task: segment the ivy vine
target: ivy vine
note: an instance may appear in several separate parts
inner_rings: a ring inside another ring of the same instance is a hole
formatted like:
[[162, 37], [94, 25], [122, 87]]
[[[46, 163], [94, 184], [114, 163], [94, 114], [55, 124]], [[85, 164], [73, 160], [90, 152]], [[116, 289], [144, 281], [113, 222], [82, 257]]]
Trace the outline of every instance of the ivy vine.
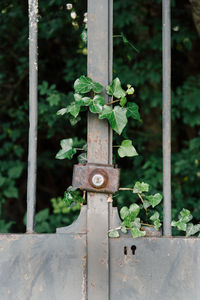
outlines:
[[[123, 89], [119, 78], [115, 78], [109, 86], [104, 90], [101, 84], [86, 76], [82, 76], [74, 82], [74, 89], [73, 100], [68, 106], [61, 109], [57, 112], [57, 115], [67, 115], [72, 126], [76, 125], [81, 120], [80, 113], [88, 110], [92, 113], [97, 115], [99, 119], [107, 119], [112, 129], [120, 136], [128, 122], [128, 118], [132, 118], [137, 121], [141, 122], [138, 105], [135, 102], [129, 101], [129, 96], [134, 94], [134, 88], [129, 84]], [[119, 188], [119, 190], [128, 190], [138, 196], [139, 203], [132, 203], [129, 207], [125, 206], [120, 209], [120, 216], [122, 221], [119, 227], [109, 230], [109, 237], [115, 238], [120, 236], [120, 232], [125, 233], [130, 232], [133, 238], [146, 236], [145, 226], [153, 227], [157, 232], [161, 226], [160, 213], [154, 208], [162, 202], [162, 195], [158, 193], [154, 194], [148, 194], [149, 190], [149, 184], [137, 181], [132, 188]], [[61, 148], [55, 157], [58, 159], [72, 159], [78, 150], [83, 152], [77, 157], [80, 163], [87, 163], [87, 144], [83, 144], [81, 148], [77, 146], [81, 144], [76, 139], [68, 138], [60, 141]], [[190, 236], [200, 232], [200, 224], [195, 225], [191, 222], [192, 216], [189, 210], [183, 209], [180, 213], [177, 221], [172, 220], [172, 226], [178, 229], [186, 232], [186, 236]], [[80, 191], [75, 188], [70, 186], [66, 191], [63, 199], [68, 207], [72, 207], [76, 205], [83, 205], [85, 202], [85, 191], [82, 196]], [[133, 157], [138, 155], [138, 154], [130, 139], [122, 140], [121, 145], [113, 146], [118, 148], [118, 154], [121, 158], [126, 157]], [[112, 202], [112, 197], [107, 200]], [[109, 96], [110, 102], [106, 101]], [[142, 219], [145, 214], [145, 221]]]

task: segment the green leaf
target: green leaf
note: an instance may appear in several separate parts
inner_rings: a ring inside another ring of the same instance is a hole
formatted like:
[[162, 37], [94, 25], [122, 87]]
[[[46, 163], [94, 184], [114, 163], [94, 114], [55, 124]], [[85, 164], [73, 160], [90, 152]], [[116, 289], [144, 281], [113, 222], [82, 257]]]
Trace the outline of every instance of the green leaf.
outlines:
[[75, 93], [74, 96], [75, 102], [81, 106], [89, 106], [91, 103], [92, 99], [88, 97], [82, 97], [82, 95]]
[[49, 215], [49, 208], [45, 208], [45, 209], [39, 211], [35, 216], [35, 221], [36, 223], [40, 223], [48, 219]]
[[155, 220], [159, 219], [159, 213], [156, 211], [150, 218], [151, 221], [155, 221]]
[[56, 154], [56, 158], [59, 159], [66, 159], [64, 158], [72, 159], [73, 155], [76, 153], [76, 149], [74, 148], [73, 147], [73, 139], [69, 138], [70, 139], [65, 139], [61, 140], [60, 144], [62, 149]]
[[78, 204], [83, 203], [84, 200], [83, 199], [80, 195], [80, 192], [75, 188], [71, 186], [70, 185], [66, 191], [65, 191], [64, 195], [63, 200], [67, 206], [67, 207], [71, 207], [74, 204]]
[[71, 115], [70, 117], [69, 115], [69, 120], [71, 125], [74, 126], [81, 120], [81, 117], [80, 116], [76, 117], [76, 118]]
[[153, 208], [158, 205], [161, 201], [162, 199], [162, 195], [158, 193], [154, 194], [156, 195], [150, 195], [145, 197], [149, 200], [149, 201], [151, 204]]
[[176, 223], [176, 221], [172, 221], [171, 224], [171, 226], [176, 227], [177, 227], [177, 229], [182, 231], [186, 231], [187, 225], [184, 221], [180, 220], [179, 219]]
[[114, 109], [112, 107], [105, 105], [103, 108], [102, 112], [99, 115], [99, 119], [104, 119], [104, 118], [108, 119], [109, 122], [112, 129], [118, 133], [120, 135], [122, 132], [128, 121], [126, 115], [126, 108], [123, 108], [119, 106], [115, 106]]
[[140, 218], [135, 218], [135, 219], [132, 223], [132, 227], [135, 227], [140, 229], [141, 227], [141, 222]]
[[150, 202], [148, 200], [144, 200], [143, 202], [143, 206], [145, 210], [146, 209], [151, 206]]
[[159, 229], [161, 226], [162, 225], [159, 218], [159, 213], [156, 211], [150, 218], [151, 222], [152, 220], [156, 230], [160, 230]]
[[136, 120], [141, 121], [140, 115], [139, 113], [139, 109], [137, 104], [132, 102], [129, 102], [127, 105], [127, 115], [128, 119], [130, 117]]
[[84, 94], [90, 92], [92, 90], [96, 93], [101, 93], [102, 89], [103, 89], [102, 85], [96, 82], [93, 82], [92, 79], [89, 78], [85, 76], [81, 76], [80, 78], [76, 80], [74, 84], [74, 88], [76, 93]]
[[127, 231], [126, 226], [121, 224], [121, 229], [122, 233], [125, 233], [126, 235]]
[[7, 178], [0, 175], [0, 187], [5, 183], [6, 179]]
[[68, 112], [72, 115], [72, 116], [76, 118], [79, 114], [81, 107], [79, 103], [73, 102], [68, 106], [67, 111]]
[[187, 237], [195, 234], [200, 231], [200, 224], [197, 224], [195, 225], [191, 223], [188, 223], [187, 226], [186, 231], [186, 235]]
[[129, 208], [129, 211], [132, 221], [134, 221], [136, 217], [137, 217], [140, 211], [140, 206], [134, 203], [135, 204], [131, 204]]
[[84, 164], [87, 162], [87, 153], [83, 152], [85, 153], [81, 153], [78, 157], [78, 162]]
[[192, 221], [193, 216], [191, 215], [190, 211], [184, 208], [183, 208], [179, 215], [179, 219], [186, 223], [188, 223], [191, 219]]
[[63, 115], [67, 113], [68, 112], [68, 108], [63, 108], [59, 110], [59, 112], [58, 110], [56, 114], [59, 115]]
[[90, 105], [89, 108], [92, 113], [101, 113], [103, 108], [103, 106], [105, 103], [104, 97], [100, 95], [96, 95], [92, 100]]
[[95, 93], [101, 93], [103, 88], [102, 85], [96, 82], [95, 83], [94, 81], [93, 86], [92, 88]]
[[122, 89], [120, 80], [118, 79], [120, 78], [115, 78], [112, 82], [112, 84], [107, 86], [106, 89], [106, 90], [108, 94], [109, 95], [113, 96], [119, 99], [126, 96], [126, 92]]
[[126, 97], [122, 97], [120, 100], [120, 104], [123, 108], [127, 102], [127, 101]]
[[129, 210], [128, 207], [125, 206], [121, 208], [120, 212], [120, 216], [123, 221], [129, 214]]
[[9, 169], [8, 171], [8, 175], [9, 177], [14, 179], [19, 178], [21, 174], [23, 169], [23, 165], [18, 165], [16, 166], [15, 166]]
[[8, 188], [3, 191], [3, 194], [8, 198], [18, 198], [18, 190], [17, 188], [13, 186], [9, 186]]
[[132, 146], [132, 141], [130, 140], [123, 140], [118, 150], [118, 155], [122, 158], [126, 156], [126, 157], [130, 157], [137, 156], [138, 154], [135, 149], [133, 145]]
[[82, 76], [76, 80], [74, 84], [74, 88], [76, 93], [78, 93], [82, 94], [90, 92], [92, 88], [92, 79], [89, 78], [85, 76]]
[[109, 237], [112, 238], [118, 238], [120, 236], [118, 230], [114, 229], [113, 229], [109, 231]]
[[133, 189], [133, 193], [137, 193], [138, 195], [138, 193], [147, 192], [149, 191], [149, 184], [142, 182], [136, 182]]
[[141, 231], [139, 228], [135, 227], [134, 227], [130, 229], [130, 231], [132, 235], [133, 238], [142, 237], [146, 235], [146, 232], [145, 231]]

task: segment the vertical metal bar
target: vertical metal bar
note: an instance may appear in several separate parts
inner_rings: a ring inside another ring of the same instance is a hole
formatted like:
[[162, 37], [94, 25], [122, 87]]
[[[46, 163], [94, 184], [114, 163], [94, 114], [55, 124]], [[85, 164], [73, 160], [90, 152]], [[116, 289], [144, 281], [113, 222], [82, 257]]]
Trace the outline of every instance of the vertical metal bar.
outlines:
[[162, 19], [163, 21], [163, 185], [164, 205], [164, 209], [163, 232], [164, 236], [171, 236], [171, 31], [170, 8], [170, 0], [162, 0], [162, 9], [163, 15]]
[[28, 157], [28, 169], [27, 192], [27, 224], [26, 228], [27, 232], [34, 232], [34, 219], [36, 199], [36, 176], [37, 154], [37, 121], [38, 117], [37, 98], [38, 69], [37, 46], [37, 40], [38, 24], [37, 26], [38, 18], [38, 0], [29, 0], [29, 134]]
[[[88, 269], [87, 286], [87, 300], [103, 300], [109, 300], [109, 242], [108, 238], [109, 220], [109, 211], [108, 196], [104, 194], [94, 193], [88, 193], [87, 202], [88, 206], [87, 213], [87, 265]], [[112, 45], [108, 45], [112, 35], [111, 31], [112, 23], [110, 9], [112, 9], [112, 0], [88, 0], [88, 76], [94, 80], [100, 82], [104, 87], [108, 84], [112, 77]], [[95, 115], [89, 114], [88, 117], [88, 163], [97, 163], [108, 164], [112, 162], [112, 155], [111, 151], [112, 143], [111, 131], [106, 120], [99, 120]]]

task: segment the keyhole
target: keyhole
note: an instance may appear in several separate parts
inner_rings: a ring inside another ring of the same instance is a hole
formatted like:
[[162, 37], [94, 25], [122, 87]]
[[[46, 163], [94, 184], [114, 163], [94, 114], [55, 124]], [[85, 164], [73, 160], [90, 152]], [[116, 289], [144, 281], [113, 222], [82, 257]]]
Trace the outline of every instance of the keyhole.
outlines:
[[127, 255], [127, 246], [125, 246], [124, 249], [124, 255]]
[[136, 247], [137, 246], [133, 245], [131, 246], [132, 254], [133, 255], [135, 255]]

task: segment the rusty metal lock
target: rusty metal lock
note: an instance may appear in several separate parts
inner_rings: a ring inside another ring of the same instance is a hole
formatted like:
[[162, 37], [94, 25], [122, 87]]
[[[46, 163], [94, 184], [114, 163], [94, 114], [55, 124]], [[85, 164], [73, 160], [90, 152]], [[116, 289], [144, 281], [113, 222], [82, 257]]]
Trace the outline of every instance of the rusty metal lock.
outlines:
[[72, 186], [78, 188], [82, 190], [93, 192], [98, 192], [112, 194], [116, 192], [119, 188], [119, 186], [120, 170], [112, 165], [94, 164], [89, 163], [85, 165], [82, 164], [74, 165], [73, 176]]

